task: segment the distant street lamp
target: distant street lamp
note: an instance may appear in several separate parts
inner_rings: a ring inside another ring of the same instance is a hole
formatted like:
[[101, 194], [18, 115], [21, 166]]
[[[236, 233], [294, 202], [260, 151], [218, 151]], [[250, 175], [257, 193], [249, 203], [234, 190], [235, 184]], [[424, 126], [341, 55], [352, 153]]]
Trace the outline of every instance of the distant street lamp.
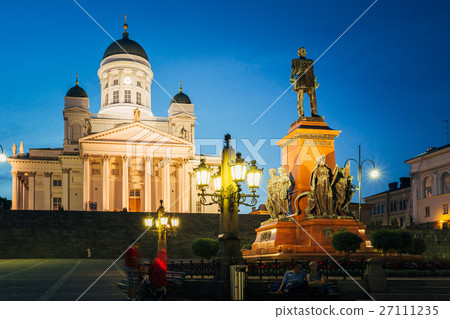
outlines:
[[[209, 205], [218, 204], [220, 212], [219, 249], [217, 258], [220, 263], [220, 270], [218, 273], [217, 279], [222, 281], [225, 287], [226, 283], [230, 278], [230, 264], [238, 262], [242, 259], [240, 247], [238, 213], [240, 204], [248, 206], [252, 206], [256, 205], [258, 195], [255, 193], [260, 184], [262, 173], [262, 169], [258, 169], [256, 165], [256, 161], [252, 161], [250, 167], [241, 157], [240, 153], [234, 155], [234, 151], [230, 144], [231, 137], [228, 133], [225, 137], [225, 143], [222, 153], [221, 166], [218, 171], [212, 176], [214, 184], [214, 193], [206, 193], [206, 187], [209, 186], [212, 170], [205, 162], [205, 158], [201, 158], [199, 166], [194, 171], [196, 176], [197, 184], [201, 191], [198, 195], [202, 205]], [[247, 195], [242, 193], [241, 183], [246, 180], [251, 191], [251, 195]], [[246, 203], [247, 198], [251, 198], [250, 203]], [[208, 203], [206, 197], [211, 197]]]
[[0, 144], [1, 151], [0, 158], [0, 162], [5, 162], [7, 158], [3, 151], [3, 148]]
[[373, 169], [369, 175], [373, 178], [379, 177], [379, 173], [376, 169], [375, 163], [371, 160], [370, 159], [366, 159], [361, 162], [361, 148], [359, 144], [359, 154], [358, 161], [355, 159], [351, 158], [346, 160], [344, 167], [350, 161], [354, 161], [358, 166], [358, 186], [359, 198], [358, 219], [360, 222], [361, 218], [361, 192], [362, 172], [362, 165], [367, 161], [373, 164]]
[[179, 218], [175, 217], [163, 216], [165, 214], [165, 210], [163, 206], [163, 202], [161, 199], [160, 202], [161, 204], [157, 211], [158, 215], [154, 223], [152, 218], [148, 218], [144, 219], [144, 223], [146, 227], [148, 227], [152, 230], [151, 226], [155, 225], [158, 233], [158, 251], [162, 249], [167, 250], [167, 236], [169, 232], [172, 235], [176, 235], [180, 224]]

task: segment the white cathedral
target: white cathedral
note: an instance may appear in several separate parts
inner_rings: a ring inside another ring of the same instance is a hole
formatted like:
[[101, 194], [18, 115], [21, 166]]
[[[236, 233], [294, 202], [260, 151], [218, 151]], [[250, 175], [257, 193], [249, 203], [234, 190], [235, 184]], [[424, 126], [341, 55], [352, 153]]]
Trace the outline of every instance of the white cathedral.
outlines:
[[[199, 162], [199, 156], [195, 154], [195, 123], [194, 106], [189, 97], [181, 91], [172, 98], [167, 117], [154, 117], [151, 107], [151, 87], [153, 75], [146, 51], [136, 42], [130, 39], [125, 21], [123, 37], [109, 45], [104, 54], [98, 72], [101, 88], [101, 108], [97, 115], [90, 112], [88, 95], [78, 82], [66, 93], [63, 113], [64, 123], [64, 139], [62, 148], [29, 149], [29, 153], [25, 154], [22, 142], [18, 155], [16, 150], [8, 160], [12, 167], [12, 210], [63, 210], [132, 211], [156, 211], [162, 198], [166, 211], [174, 212], [217, 212], [217, 206], [200, 206], [193, 169]], [[208, 165], [220, 166], [220, 158], [207, 156]]]

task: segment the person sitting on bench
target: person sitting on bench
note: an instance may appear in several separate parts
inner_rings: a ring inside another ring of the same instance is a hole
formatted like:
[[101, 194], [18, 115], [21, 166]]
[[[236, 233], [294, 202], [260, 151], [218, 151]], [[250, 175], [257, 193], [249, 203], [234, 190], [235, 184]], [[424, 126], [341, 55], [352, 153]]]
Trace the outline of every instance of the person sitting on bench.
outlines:
[[293, 269], [286, 272], [283, 277], [282, 283], [276, 294], [279, 294], [283, 292], [287, 292], [290, 299], [295, 300], [299, 292], [307, 292], [307, 282], [305, 281], [306, 273], [302, 271], [302, 264], [299, 262], [295, 262]]
[[326, 283], [326, 278], [323, 274], [323, 273], [318, 271], [318, 263], [314, 261], [313, 261], [309, 263], [310, 272], [311, 273], [306, 276], [306, 280], [308, 284], [308, 290], [311, 294], [318, 293], [321, 297], [321, 299], [325, 300], [326, 295], [330, 289], [330, 288]]

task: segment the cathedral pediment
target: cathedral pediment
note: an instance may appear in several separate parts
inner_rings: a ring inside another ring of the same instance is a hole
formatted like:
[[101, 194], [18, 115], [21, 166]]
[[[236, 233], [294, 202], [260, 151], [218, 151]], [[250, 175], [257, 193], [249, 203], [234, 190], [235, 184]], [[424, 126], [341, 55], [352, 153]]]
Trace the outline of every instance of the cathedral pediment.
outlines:
[[179, 147], [192, 147], [192, 143], [182, 139], [139, 122], [135, 122], [128, 124], [90, 135], [84, 137], [79, 140], [79, 144], [92, 143], [125, 144], [153, 145]]

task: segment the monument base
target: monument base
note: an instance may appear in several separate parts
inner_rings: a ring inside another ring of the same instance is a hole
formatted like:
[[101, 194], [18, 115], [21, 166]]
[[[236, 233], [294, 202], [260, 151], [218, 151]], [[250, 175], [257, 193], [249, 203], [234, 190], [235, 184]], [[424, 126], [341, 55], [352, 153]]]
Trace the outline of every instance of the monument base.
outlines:
[[243, 250], [243, 258], [247, 260], [281, 260], [304, 259], [310, 257], [321, 257], [326, 258], [330, 255], [334, 257], [343, 257], [343, 254], [335, 251], [331, 244], [332, 236], [340, 230], [346, 230], [356, 234], [361, 237], [363, 241], [358, 252], [351, 255], [355, 258], [378, 256], [367, 237], [365, 233], [366, 226], [352, 219], [324, 218], [314, 218], [297, 221], [296, 216], [292, 216], [296, 221], [294, 221], [290, 218], [286, 218], [281, 220], [270, 220], [262, 223], [260, 227], [256, 230], [257, 234], [255, 242], [252, 245], [252, 250]]

